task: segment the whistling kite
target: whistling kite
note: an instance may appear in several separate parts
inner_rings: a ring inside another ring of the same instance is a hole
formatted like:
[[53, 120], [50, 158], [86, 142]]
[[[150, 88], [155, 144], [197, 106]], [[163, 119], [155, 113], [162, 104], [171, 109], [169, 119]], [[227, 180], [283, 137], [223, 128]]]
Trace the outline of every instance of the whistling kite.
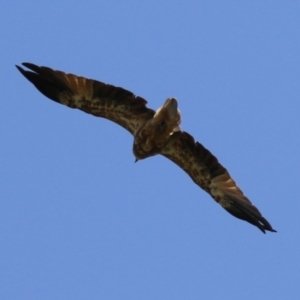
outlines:
[[18, 66], [18, 70], [45, 96], [57, 102], [72, 108], [76, 108], [93, 115], [111, 120], [128, 130], [134, 136], [133, 151], [137, 161], [160, 153], [175, 163], [187, 173], [195, 183], [212, 196], [215, 201], [231, 214], [256, 226], [263, 232], [267, 231], [276, 232], [269, 223], [243, 193], [236, 184], [227, 171], [210, 152], [186, 132], [180, 130], [179, 126], [181, 121], [180, 113], [176, 98], [168, 98], [162, 107], [155, 111], [146, 107], [147, 101], [122, 88], [85, 78], [44, 67], [39, 67], [30, 63], [23, 63], [23, 65], [32, 71], [25, 70]]

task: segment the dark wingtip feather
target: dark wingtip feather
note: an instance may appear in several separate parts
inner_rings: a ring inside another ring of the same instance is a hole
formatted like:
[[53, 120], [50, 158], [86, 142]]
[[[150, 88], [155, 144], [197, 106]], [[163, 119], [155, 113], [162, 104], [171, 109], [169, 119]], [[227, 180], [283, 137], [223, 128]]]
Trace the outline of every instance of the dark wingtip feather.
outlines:
[[[23, 62], [22, 65], [23, 66], [37, 73], [39, 73], [40, 67], [39, 67], [36, 65], [31, 63]], [[23, 68], [17, 65], [15, 65], [20, 72], [25, 76], [24, 74], [28, 73], [29, 71], [24, 70]]]
[[[17, 65], [16, 66], [23, 76], [28, 80], [44, 95], [52, 100], [56, 102], [60, 102], [59, 97], [61, 91], [68, 90], [68, 88], [63, 82], [59, 81], [52, 80], [50, 69], [45, 67], [39, 67], [33, 64], [29, 63], [23, 63], [21, 64], [32, 71], [26, 70]], [[45, 76], [45, 72], [47, 75], [49, 76]]]
[[15, 65], [17, 69], [18, 69], [20, 73], [24, 75], [26, 78], [26, 74], [25, 76], [26, 72], [26, 71], [19, 66], [17, 65]]
[[230, 201], [231, 205], [230, 207], [224, 207], [230, 214], [240, 219], [248, 222], [253, 225], [257, 227], [264, 233], [267, 231], [273, 232], [277, 232], [277, 231], [273, 229], [270, 223], [264, 218], [256, 207], [251, 204], [241, 202], [241, 201], [230, 195], [226, 195], [226, 198]]

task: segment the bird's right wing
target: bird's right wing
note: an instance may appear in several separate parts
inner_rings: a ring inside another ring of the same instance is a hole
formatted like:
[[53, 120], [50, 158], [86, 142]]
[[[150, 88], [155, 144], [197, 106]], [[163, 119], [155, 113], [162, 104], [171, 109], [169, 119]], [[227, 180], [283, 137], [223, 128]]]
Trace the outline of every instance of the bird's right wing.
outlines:
[[54, 101], [65, 105], [72, 108], [76, 108], [94, 116], [106, 118], [120, 125], [133, 134], [141, 125], [153, 117], [154, 111], [146, 107], [147, 101], [122, 88], [107, 84], [94, 80], [54, 70], [47, 67], [40, 67], [30, 63], [21, 64], [32, 71], [29, 71], [17, 66], [18, 70], [43, 94]]

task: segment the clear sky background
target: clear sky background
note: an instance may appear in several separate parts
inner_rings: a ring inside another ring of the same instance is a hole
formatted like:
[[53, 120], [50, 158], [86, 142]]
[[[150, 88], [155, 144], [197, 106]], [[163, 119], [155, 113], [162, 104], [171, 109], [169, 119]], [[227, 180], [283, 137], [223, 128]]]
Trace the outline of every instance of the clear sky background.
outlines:
[[[1, 98], [0, 107], [0, 299], [173, 299], [300, 299], [300, 203], [299, 199], [300, 111], [300, 1], [64, 1], [20, 1], [12, 0], [2, 2], [0, 13]], [[165, 158], [157, 156], [135, 164], [131, 149], [133, 140], [128, 132], [111, 122], [56, 104], [39, 93], [13, 66], [25, 61], [50, 67], [123, 87], [148, 100], [150, 108], [157, 109], [170, 95], [178, 99], [183, 118], [182, 129], [187, 131], [218, 157], [242, 189], [278, 232], [263, 234], [255, 227], [231, 216], [219, 206], [180, 169]]]

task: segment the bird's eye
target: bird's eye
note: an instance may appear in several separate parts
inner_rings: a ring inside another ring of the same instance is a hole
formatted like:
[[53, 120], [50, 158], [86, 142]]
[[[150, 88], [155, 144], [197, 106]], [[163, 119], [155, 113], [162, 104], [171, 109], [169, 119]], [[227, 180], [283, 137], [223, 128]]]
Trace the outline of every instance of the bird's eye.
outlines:
[[163, 121], [162, 121], [157, 124], [158, 128], [162, 131], [166, 128], [166, 123]]

